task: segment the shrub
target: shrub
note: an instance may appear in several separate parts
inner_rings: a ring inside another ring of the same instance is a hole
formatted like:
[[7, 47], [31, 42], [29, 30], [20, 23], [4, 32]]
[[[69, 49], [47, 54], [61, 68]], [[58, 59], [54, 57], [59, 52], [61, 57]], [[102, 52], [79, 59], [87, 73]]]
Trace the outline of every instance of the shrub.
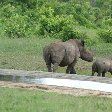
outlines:
[[98, 43], [99, 40], [98, 37], [94, 38], [87, 37], [85, 40], [86, 41], [86, 45], [90, 47], [90, 46], [94, 46], [97, 42]]
[[108, 20], [103, 20], [103, 25], [104, 23], [107, 27], [108, 24], [108, 26], [112, 26], [112, 19], [106, 19]]
[[[34, 36], [40, 35], [44, 37], [48, 36], [49, 37], [61, 38], [64, 41], [70, 38], [86, 38], [85, 33], [75, 28], [77, 27], [74, 26], [83, 26], [87, 28], [95, 28], [97, 29], [98, 27], [107, 29], [111, 27], [112, 25], [110, 0], [108, 2], [103, 0], [104, 1], [99, 0], [92, 6], [90, 2], [91, 1], [65, 0], [50, 0], [52, 1], [46, 0], [1, 0], [0, 3], [0, 26], [2, 26], [1, 31], [2, 34], [6, 34], [10, 37], [18, 37], [16, 38]], [[110, 34], [106, 34], [106, 40], [110, 42], [111, 40], [111, 33], [107, 32]], [[102, 38], [103, 38], [104, 34], [101, 33], [100, 35], [103, 35]], [[90, 44], [90, 40], [94, 40], [88, 38]]]
[[65, 27], [67, 26], [63, 27], [62, 34], [62, 40], [65, 41], [69, 39], [86, 39], [87, 36], [86, 33], [80, 31], [74, 28], [74, 29], [70, 26]]
[[86, 32], [81, 30], [78, 28], [73, 28], [69, 27], [68, 29], [68, 27], [64, 27], [63, 31], [61, 32], [61, 36], [60, 36], [64, 42], [65, 41], [66, 41], [70, 39], [80, 39], [85, 41], [87, 46], [91, 46], [95, 45], [98, 41], [98, 37], [91, 37], [87, 35], [87, 30]]
[[25, 33], [26, 27], [27, 27], [25, 21], [26, 23], [25, 18], [26, 20], [25, 16], [15, 15], [17, 16], [12, 17], [5, 22], [5, 27], [6, 25], [5, 30], [6, 34], [10, 37], [14, 37], [12, 38], [17, 37], [18, 38], [25, 37]]
[[41, 24], [40, 25], [40, 34], [43, 35], [47, 34], [54, 35], [58, 33], [60, 33], [60, 34], [64, 32], [64, 28], [67, 27], [65, 28], [69, 28], [70, 25], [72, 29], [73, 27], [76, 23], [74, 22], [73, 15], [56, 15], [54, 14], [54, 10], [50, 7], [44, 7], [38, 12], [40, 13], [40, 17], [39, 19]]
[[4, 6], [0, 8], [1, 9], [0, 12], [0, 23], [2, 24], [2, 28], [4, 32], [4, 35], [5, 33], [8, 37], [12, 38], [16, 38], [31, 37], [37, 36], [39, 30], [38, 17], [38, 13], [36, 9], [34, 10], [30, 9], [25, 11], [25, 9], [23, 12], [22, 7], [19, 3], [18, 6], [16, 3], [16, 8], [14, 4], [8, 3], [10, 4], [4, 5]]
[[108, 43], [112, 43], [112, 30], [110, 29], [108, 30], [100, 30], [98, 33], [101, 39], [106, 42]]
[[75, 38], [80, 39], [86, 39], [87, 35], [86, 37], [86, 33], [80, 31], [75, 28], [75, 25], [79, 24], [73, 19], [73, 15], [54, 15], [54, 10], [50, 7], [43, 7], [43, 10], [40, 11], [41, 15], [40, 20], [41, 25], [40, 23], [40, 34], [46, 36], [44, 35], [48, 36], [49, 35], [50, 37], [59, 38], [63, 40], [64, 41], [68, 40], [69, 39]]

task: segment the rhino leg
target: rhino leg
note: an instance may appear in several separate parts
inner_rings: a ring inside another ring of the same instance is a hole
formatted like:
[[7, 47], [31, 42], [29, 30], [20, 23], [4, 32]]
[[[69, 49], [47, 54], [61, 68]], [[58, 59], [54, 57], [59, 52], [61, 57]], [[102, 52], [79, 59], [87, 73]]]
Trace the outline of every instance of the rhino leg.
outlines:
[[75, 68], [73, 67], [71, 67], [70, 72], [70, 74], [76, 74]]
[[69, 73], [72, 74], [76, 74], [75, 68], [74, 67], [77, 61], [75, 59], [72, 64], [71, 62], [70, 66], [69, 64], [66, 70], [66, 73], [69, 74]]
[[52, 72], [51, 63], [47, 64], [46, 64], [48, 71], [48, 72]]
[[57, 63], [55, 63], [53, 67], [53, 72], [55, 72], [58, 68], [59, 64]]
[[102, 72], [102, 77], [105, 77], [105, 73], [107, 72]]
[[67, 65], [66, 73], [69, 74], [70, 72], [70, 68], [72, 67], [68, 66]]
[[101, 76], [101, 72], [99, 71], [97, 76]]
[[75, 68], [74, 68], [77, 62], [77, 58], [76, 58], [71, 65], [70, 74], [76, 74], [76, 72]]
[[90, 76], [94, 76], [95, 72], [93, 71], [92, 70], [92, 75]]
[[69, 74], [76, 74], [76, 72], [74, 68], [74, 67], [69, 65], [66, 70], [66, 73]]

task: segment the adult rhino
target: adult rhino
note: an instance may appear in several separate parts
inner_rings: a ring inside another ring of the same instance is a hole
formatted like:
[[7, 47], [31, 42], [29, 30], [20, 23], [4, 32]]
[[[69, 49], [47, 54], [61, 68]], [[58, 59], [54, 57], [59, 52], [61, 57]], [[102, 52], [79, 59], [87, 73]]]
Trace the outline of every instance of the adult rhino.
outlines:
[[[86, 49], [84, 43], [86, 43], [82, 40], [75, 39], [71, 39], [65, 42], [60, 42], [52, 43], [49, 45], [44, 47], [43, 51], [43, 55], [46, 65], [48, 69], [48, 72], [55, 72], [57, 70], [58, 66], [63, 67], [67, 66], [66, 73], [75, 74], [76, 74], [76, 72], [74, 68], [75, 65], [79, 58], [80, 58], [86, 61], [91, 62], [93, 61], [93, 57], [92, 53], [91, 53], [87, 50]], [[52, 71], [51, 64], [55, 65], [53, 66], [53, 70]]]
[[97, 76], [101, 76], [102, 74], [102, 77], [105, 77], [105, 73], [108, 72], [110, 72], [112, 76], [112, 59], [99, 59], [95, 61], [92, 66], [92, 75], [93, 77], [96, 71], [98, 74]]

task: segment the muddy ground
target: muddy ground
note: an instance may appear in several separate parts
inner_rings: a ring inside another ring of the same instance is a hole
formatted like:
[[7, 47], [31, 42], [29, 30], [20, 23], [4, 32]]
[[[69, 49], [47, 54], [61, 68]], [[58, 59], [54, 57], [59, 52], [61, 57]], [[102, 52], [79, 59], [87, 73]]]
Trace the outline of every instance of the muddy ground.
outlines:
[[108, 97], [112, 98], [112, 93], [103, 92], [99, 91], [90, 90], [80, 89], [75, 88], [63, 87], [52, 86], [44, 85], [31, 84], [19, 83], [15, 83], [7, 81], [8, 82], [4, 81], [0, 81], [0, 87], [16, 88], [19, 88], [31, 90], [41, 91], [50, 92], [55, 92], [61, 94], [67, 94], [77, 96], [99, 96]]
[[[112, 93], [106, 92], [97, 91], [91, 90], [81, 89], [77, 88], [63, 87], [52, 86], [44, 85], [31, 84], [21, 83], [15, 83], [8, 81], [0, 81], [0, 87], [16, 88], [20, 88], [39, 91], [51, 92], [55, 92], [61, 94], [67, 94], [77, 96], [99, 96], [108, 97], [112, 98]], [[101, 82], [112, 83], [112, 79], [108, 78], [104, 77], [106, 78], [98, 77], [84, 76], [76, 75], [72, 74], [74, 75], [66, 74], [68, 75], [64, 74], [52, 73], [33, 71], [28, 71], [18, 70], [14, 70], [0, 69], [0, 75], [17, 75], [15, 76], [20, 75], [18, 76], [23, 75], [28, 76], [28, 75], [41, 77], [47, 77], [58, 78], [62, 78], [84, 80], [88, 80], [97, 82]]]

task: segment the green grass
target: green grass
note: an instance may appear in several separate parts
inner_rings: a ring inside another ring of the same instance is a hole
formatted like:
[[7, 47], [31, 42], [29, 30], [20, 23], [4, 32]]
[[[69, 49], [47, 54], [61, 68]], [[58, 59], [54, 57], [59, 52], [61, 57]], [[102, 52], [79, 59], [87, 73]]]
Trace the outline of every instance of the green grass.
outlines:
[[100, 58], [112, 58], [112, 43], [99, 43], [101, 42], [97, 43], [96, 45], [92, 46], [91, 47], [92, 51], [93, 50], [95, 57]]
[[96, 112], [111, 112], [112, 103], [112, 99], [107, 98], [103, 97], [89, 96], [76, 96], [66, 95], [54, 93], [45, 92], [35, 91], [24, 89], [18, 89], [4, 88], [0, 88], [0, 111], [3, 112]]
[[[11, 69], [16, 69], [33, 70], [38, 70], [47, 71], [47, 69], [42, 55], [43, 47], [48, 44], [55, 41], [60, 41], [56, 39], [46, 38], [27, 38], [18, 38], [10, 39], [6, 38], [4, 39], [0, 39], [0, 68]], [[90, 48], [94, 53], [94, 55], [95, 59], [101, 57], [105, 57], [107, 58], [112, 56], [112, 44], [106, 43], [97, 43], [97, 44], [90, 47]], [[80, 59], [77, 64], [76, 66], [77, 74], [86, 75], [91, 75], [91, 69], [92, 63], [86, 62]], [[60, 68], [56, 71], [59, 72], [65, 72], [66, 67], [62, 68], [58, 67]], [[109, 73], [109, 77], [111, 76]]]
[[20, 39], [1, 39], [0, 42], [0, 68], [18, 69], [33, 70], [44, 70], [45, 68], [45, 64], [43, 60], [42, 54], [42, 50], [45, 45], [57, 40], [46, 38], [48, 39], [40, 39], [35, 38], [31, 39], [22, 38]]

